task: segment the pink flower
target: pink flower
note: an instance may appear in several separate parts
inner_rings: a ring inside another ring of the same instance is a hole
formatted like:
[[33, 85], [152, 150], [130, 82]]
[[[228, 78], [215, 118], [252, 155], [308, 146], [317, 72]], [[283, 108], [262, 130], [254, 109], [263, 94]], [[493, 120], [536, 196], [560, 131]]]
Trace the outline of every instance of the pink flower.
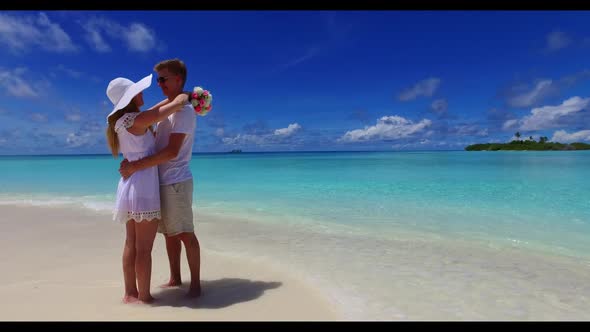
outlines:
[[204, 108], [206, 109], [204, 110], [208, 111], [213, 107], [210, 105]]
[[209, 93], [208, 90], [205, 90], [203, 93], [204, 96], [208, 96]]
[[205, 104], [205, 100], [204, 99], [200, 99], [199, 101], [199, 105], [202, 106], [206, 105]]
[[196, 106], [195, 109], [196, 112], [200, 113], [202, 108], [201, 108], [200, 104], [199, 106]]

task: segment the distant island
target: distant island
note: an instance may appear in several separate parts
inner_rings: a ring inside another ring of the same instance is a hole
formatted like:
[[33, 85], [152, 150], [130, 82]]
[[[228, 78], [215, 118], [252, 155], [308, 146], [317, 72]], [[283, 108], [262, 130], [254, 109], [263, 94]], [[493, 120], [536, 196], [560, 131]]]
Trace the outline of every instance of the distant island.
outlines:
[[531, 137], [525, 140], [519, 140], [520, 136], [519, 131], [514, 135], [518, 138], [508, 143], [491, 143], [473, 144], [465, 147], [465, 151], [491, 151], [514, 150], [523, 151], [527, 150], [538, 151], [544, 151], [581, 150], [590, 150], [590, 144], [578, 142], [566, 144], [555, 142], [549, 142], [547, 137], [540, 137], [539, 141], [536, 141]]
[[240, 149], [234, 149], [233, 151], [232, 149], [230, 153], [240, 153], [243, 151]]

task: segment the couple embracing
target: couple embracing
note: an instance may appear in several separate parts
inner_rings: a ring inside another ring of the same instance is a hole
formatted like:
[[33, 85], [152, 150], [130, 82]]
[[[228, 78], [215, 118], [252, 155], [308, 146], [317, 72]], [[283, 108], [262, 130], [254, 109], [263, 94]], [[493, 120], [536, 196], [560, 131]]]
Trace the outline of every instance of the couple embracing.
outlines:
[[115, 158], [121, 152], [124, 158], [119, 170], [122, 176], [118, 185], [113, 219], [126, 225], [126, 238], [122, 258], [125, 290], [123, 303], [149, 303], [153, 301], [150, 290], [153, 244], [157, 232], [164, 234], [171, 278], [162, 287], [181, 286], [181, 248], [184, 243], [191, 276], [188, 296], [195, 297], [201, 295], [200, 276], [200, 246], [194, 231], [192, 204], [193, 190], [193, 178], [189, 167], [196, 125], [196, 114], [190, 103], [191, 94], [183, 91], [187, 75], [185, 63], [178, 59], [160, 61], [153, 69], [157, 74], [157, 83], [166, 98], [146, 111], [139, 110], [143, 103], [143, 91], [151, 85], [152, 74], [135, 83], [128, 79], [120, 77], [114, 79], [108, 84], [107, 95], [115, 107], [107, 118], [108, 126], [106, 134], [109, 147]]

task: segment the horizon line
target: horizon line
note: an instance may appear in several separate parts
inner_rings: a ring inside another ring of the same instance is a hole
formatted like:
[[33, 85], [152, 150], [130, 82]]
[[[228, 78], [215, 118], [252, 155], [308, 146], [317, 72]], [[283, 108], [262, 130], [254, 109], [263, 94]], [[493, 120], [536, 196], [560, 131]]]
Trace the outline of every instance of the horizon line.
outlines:
[[[245, 154], [253, 154], [276, 153], [339, 153], [384, 152], [443, 152], [466, 151], [462, 149], [450, 149], [448, 150], [324, 150], [320, 151], [314, 150], [282, 151], [249, 151], [233, 152], [229, 151], [221, 152], [194, 152], [190, 155], [224, 154], [232, 155]], [[0, 154], [0, 157], [13, 157], [50, 156], [113, 156], [109, 153], [72, 153], [70, 154]], [[122, 155], [117, 156], [121, 157]]]

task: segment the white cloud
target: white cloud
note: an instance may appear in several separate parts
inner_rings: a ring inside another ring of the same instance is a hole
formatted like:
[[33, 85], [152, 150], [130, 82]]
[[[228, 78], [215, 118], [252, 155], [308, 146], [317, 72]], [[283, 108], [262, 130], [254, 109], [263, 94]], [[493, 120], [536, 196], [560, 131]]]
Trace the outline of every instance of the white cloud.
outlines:
[[103, 31], [110, 35], [120, 36], [122, 32], [122, 26], [114, 22], [104, 18], [91, 18], [80, 23], [82, 27], [86, 32], [85, 39], [96, 51], [101, 52], [109, 52], [112, 50], [111, 46], [107, 43], [103, 37]]
[[295, 124], [291, 124], [286, 128], [278, 129], [274, 131], [274, 135], [279, 136], [285, 137], [289, 137], [291, 136], [301, 129], [301, 126], [297, 123], [293, 123]]
[[376, 140], [387, 140], [404, 138], [419, 132], [427, 128], [432, 124], [431, 120], [424, 119], [417, 123], [413, 123], [412, 121], [399, 116], [385, 116], [377, 120], [376, 126], [367, 126], [363, 129], [358, 129], [347, 132], [340, 138], [336, 141], [343, 142], [354, 142]]
[[132, 23], [127, 31], [125, 32], [124, 37], [130, 50], [142, 52], [148, 51], [155, 47], [156, 42], [155, 35], [151, 30], [144, 25], [139, 23]]
[[488, 129], [486, 128], [481, 129], [479, 126], [475, 125], [459, 125], [455, 127], [456, 134], [462, 136], [488, 136]]
[[584, 81], [590, 78], [590, 70], [586, 69], [585, 69], [570, 75], [565, 76], [560, 79], [559, 82], [563, 87], [563, 88], [567, 88], [576, 84], [582, 81]]
[[264, 136], [259, 135], [243, 134], [245, 135], [239, 134], [237, 136], [233, 138], [229, 137], [225, 137], [221, 139], [224, 144], [230, 145], [243, 144], [250, 144], [263, 145], [266, 141]]
[[556, 131], [550, 141], [555, 142], [566, 143], [586, 141], [590, 141], [590, 130], [584, 130], [572, 133], [568, 133], [564, 130]]
[[557, 125], [556, 121], [560, 118], [570, 115], [586, 108], [590, 102], [590, 98], [581, 98], [576, 96], [565, 100], [561, 105], [555, 106], [547, 106], [531, 109], [532, 114], [523, 118], [519, 121], [521, 130], [539, 130], [553, 127]]
[[399, 95], [399, 100], [403, 101], [407, 101], [415, 99], [420, 96], [424, 96], [431, 97], [435, 93], [439, 86], [441, 81], [439, 78], [432, 77], [421, 81], [415, 84], [414, 86], [403, 91]]
[[82, 77], [84, 73], [81, 72], [67, 67], [62, 64], [59, 64], [56, 68], [57, 70], [66, 74], [70, 77], [75, 78], [77, 79]]
[[26, 72], [26, 68], [17, 68], [11, 71], [0, 68], [0, 87], [4, 88], [10, 96], [11, 95], [17, 97], [27, 98], [28, 97], [38, 97], [39, 95], [31, 85], [27, 82], [26, 82], [22, 76]]
[[215, 132], [215, 135], [218, 137], [223, 137], [224, 135], [224, 128], [217, 128]]
[[590, 79], [590, 70], [586, 69], [555, 79], [537, 79], [533, 84], [521, 83], [512, 84], [503, 94], [507, 105], [511, 107], [522, 108], [535, 107], [541, 104], [546, 98], [558, 96], [562, 91], [566, 91], [573, 86], [589, 79]]
[[52, 50], [58, 52], [63, 52], [74, 51], [78, 48], [72, 43], [72, 41], [68, 34], [63, 30], [59, 24], [51, 22], [46, 14], [40, 12], [37, 22], [46, 35], [45, 34], [46, 39], [43, 44], [47, 46], [49, 50]]
[[508, 104], [513, 107], [529, 107], [538, 102], [544, 98], [552, 92], [554, 88], [551, 80], [540, 80], [536, 85], [531, 91], [514, 96], [508, 99]]
[[444, 99], [438, 99], [434, 101], [433, 101], [431, 105], [432, 110], [436, 113], [440, 115], [441, 115], [447, 112], [448, 108], [448, 102]]
[[111, 47], [107, 44], [102, 35], [98, 29], [90, 25], [84, 25], [83, 27], [86, 31], [86, 35], [85, 37], [88, 43], [97, 51], [103, 53], [111, 51]]
[[66, 139], [67, 146], [72, 148], [79, 147], [92, 144], [95, 140], [95, 136], [88, 132], [83, 132], [85, 133], [69, 133]]
[[124, 26], [114, 21], [104, 18], [92, 18], [81, 24], [86, 33], [85, 38], [94, 49], [99, 52], [110, 52], [112, 48], [105, 39], [105, 35], [112, 39], [117, 39], [123, 41], [129, 50], [139, 52], [148, 52], [156, 47], [157, 40], [155, 32], [142, 23], [132, 23], [128, 26]]
[[65, 119], [70, 122], [79, 122], [81, 119], [81, 114], [79, 113], [69, 113], [65, 115]]
[[571, 43], [571, 39], [568, 35], [563, 32], [559, 31], [553, 31], [547, 35], [547, 49], [551, 51], [555, 51], [566, 47]]
[[295, 66], [312, 58], [319, 54], [320, 49], [317, 47], [310, 47], [312, 48], [308, 48], [305, 54], [286, 63], [280, 66], [280, 69], [286, 69]]
[[32, 113], [30, 116], [31, 120], [35, 121], [36, 122], [47, 122], [48, 120], [47, 116], [46, 114], [36, 113]]
[[277, 129], [271, 134], [239, 134], [235, 137], [226, 137], [222, 138], [222, 142], [227, 145], [246, 144], [253, 144], [262, 146], [265, 145], [269, 145], [282, 142], [286, 139], [291, 137], [303, 128], [297, 123], [293, 123], [286, 128]]
[[503, 130], [508, 130], [514, 128], [518, 125], [519, 120], [517, 119], [510, 119], [505, 122], [502, 127]]
[[60, 53], [76, 51], [78, 47], [74, 45], [69, 35], [63, 30], [59, 24], [53, 23], [45, 13], [40, 13], [36, 16], [29, 15], [25, 16], [10, 15], [0, 13], [0, 43], [6, 46], [13, 52], [17, 52], [26, 51], [38, 47], [47, 51]]
[[442, 141], [438, 140], [420, 139], [421, 140], [393, 144], [391, 147], [394, 150], [405, 150], [422, 149], [441, 148], [450, 149], [459, 147], [463, 148], [463, 147], [472, 143], [463, 142], [459, 141], [451, 142]]

